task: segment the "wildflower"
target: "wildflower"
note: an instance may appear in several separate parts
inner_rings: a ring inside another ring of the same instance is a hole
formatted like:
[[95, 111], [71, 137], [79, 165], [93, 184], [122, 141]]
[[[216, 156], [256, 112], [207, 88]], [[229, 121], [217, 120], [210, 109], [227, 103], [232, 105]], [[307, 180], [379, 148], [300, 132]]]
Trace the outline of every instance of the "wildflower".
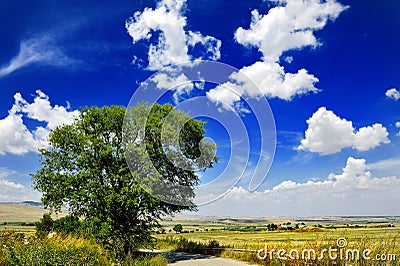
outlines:
[[53, 238], [56, 234], [56, 232], [52, 232], [48, 234], [47, 238], [49, 239]]

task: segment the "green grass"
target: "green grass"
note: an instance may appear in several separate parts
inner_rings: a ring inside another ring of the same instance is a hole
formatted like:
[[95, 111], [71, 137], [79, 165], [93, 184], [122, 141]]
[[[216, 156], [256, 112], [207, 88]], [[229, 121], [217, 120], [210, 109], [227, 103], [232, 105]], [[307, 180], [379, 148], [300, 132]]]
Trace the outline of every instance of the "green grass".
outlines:
[[39, 238], [34, 234], [28, 234], [20, 232], [6, 231], [0, 231], [0, 266], [17, 265], [88, 265], [127, 265], [150, 266], [163, 266], [167, 265], [167, 260], [159, 255], [154, 256], [146, 255], [138, 255], [131, 257], [127, 257], [123, 259], [116, 259], [115, 256], [94, 241], [73, 236], [67, 235], [55, 235], [52, 237]]

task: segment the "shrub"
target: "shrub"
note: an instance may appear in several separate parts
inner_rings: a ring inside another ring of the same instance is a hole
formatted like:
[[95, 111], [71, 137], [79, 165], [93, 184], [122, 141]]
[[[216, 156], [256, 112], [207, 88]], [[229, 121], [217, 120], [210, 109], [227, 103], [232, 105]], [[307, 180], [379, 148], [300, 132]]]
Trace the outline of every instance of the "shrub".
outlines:
[[56, 220], [53, 222], [53, 226], [54, 230], [58, 232], [71, 233], [76, 233], [80, 231], [81, 229], [81, 223], [78, 217], [70, 215], [68, 215], [66, 216]]
[[190, 240], [184, 237], [175, 238], [171, 236], [164, 237], [166, 238], [159, 239], [158, 244], [159, 246], [164, 244], [171, 245], [175, 248], [173, 248], [174, 251], [191, 253], [194, 254], [217, 255], [219, 255], [226, 247], [221, 245], [217, 240], [212, 240], [205, 242], [198, 242]]
[[177, 233], [181, 233], [183, 229], [183, 228], [182, 224], [176, 224], [173, 228], [173, 230]]
[[54, 222], [50, 214], [51, 213], [45, 213], [41, 219], [37, 222], [35, 223], [36, 227], [36, 231], [39, 236], [42, 237], [53, 231], [53, 222]]
[[111, 265], [111, 256], [102, 247], [92, 241], [70, 236], [56, 236], [50, 239], [44, 238], [40, 238], [34, 235], [27, 236], [22, 233], [8, 232], [2, 232], [0, 235], [0, 265]]

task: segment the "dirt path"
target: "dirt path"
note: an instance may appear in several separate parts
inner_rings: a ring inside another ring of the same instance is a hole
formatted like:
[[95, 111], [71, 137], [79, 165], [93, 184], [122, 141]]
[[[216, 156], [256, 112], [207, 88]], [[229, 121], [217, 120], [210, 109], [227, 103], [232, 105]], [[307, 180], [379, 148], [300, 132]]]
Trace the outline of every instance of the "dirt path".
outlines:
[[250, 265], [243, 262], [236, 261], [230, 259], [218, 258], [208, 255], [194, 254], [190, 254], [182, 252], [171, 252], [155, 250], [140, 250], [141, 252], [148, 253], [159, 254], [168, 259], [169, 265], [178, 266], [243, 266]]
[[205, 258], [189, 260], [182, 260], [168, 265], [181, 266], [239, 266], [250, 265], [248, 264], [228, 259], [211, 257], [209, 258]]

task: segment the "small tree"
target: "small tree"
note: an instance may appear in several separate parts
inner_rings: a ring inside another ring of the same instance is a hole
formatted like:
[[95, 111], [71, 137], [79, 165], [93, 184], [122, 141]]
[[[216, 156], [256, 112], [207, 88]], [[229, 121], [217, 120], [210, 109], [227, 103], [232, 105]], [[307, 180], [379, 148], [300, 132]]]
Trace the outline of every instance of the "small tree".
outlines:
[[41, 237], [42, 237], [53, 231], [53, 225], [54, 221], [52, 218], [50, 213], [45, 213], [41, 219], [37, 222], [35, 223], [36, 229], [37, 234]]
[[71, 215], [67, 215], [54, 221], [53, 226], [55, 231], [65, 233], [72, 233], [79, 232], [81, 229], [81, 223], [78, 217]]
[[181, 233], [183, 231], [183, 227], [182, 224], [176, 224], [173, 228], [173, 230], [177, 233]]
[[[63, 206], [68, 207], [72, 216], [84, 218], [83, 224], [87, 227], [86, 232], [102, 240], [104, 244], [110, 245], [128, 254], [134, 249], [152, 241], [151, 231], [159, 226], [158, 221], [163, 215], [170, 215], [185, 210], [193, 211], [197, 209], [193, 202], [194, 194], [193, 190], [199, 179], [195, 173], [197, 169], [211, 168], [216, 159], [214, 152], [215, 146], [211, 144], [200, 145], [205, 133], [203, 122], [192, 119], [186, 114], [174, 110], [173, 106], [156, 104], [151, 107], [145, 104], [141, 104], [136, 107], [128, 109], [119, 106], [82, 108], [78, 119], [72, 124], [58, 127], [49, 134], [49, 142], [52, 147], [40, 150], [42, 167], [33, 175], [34, 187], [43, 193], [42, 200], [45, 206], [59, 212]], [[162, 200], [153, 196], [157, 188], [166, 192], [166, 198]], [[174, 121], [182, 123], [182, 128], [173, 123], [165, 123], [168, 117]], [[167, 145], [161, 139], [166, 135]], [[168, 187], [159, 187], [155, 184], [164, 184]], [[127, 127], [123, 135], [123, 126]], [[182, 156], [173, 156], [179, 152]], [[173, 203], [167, 199], [174, 199]]]

